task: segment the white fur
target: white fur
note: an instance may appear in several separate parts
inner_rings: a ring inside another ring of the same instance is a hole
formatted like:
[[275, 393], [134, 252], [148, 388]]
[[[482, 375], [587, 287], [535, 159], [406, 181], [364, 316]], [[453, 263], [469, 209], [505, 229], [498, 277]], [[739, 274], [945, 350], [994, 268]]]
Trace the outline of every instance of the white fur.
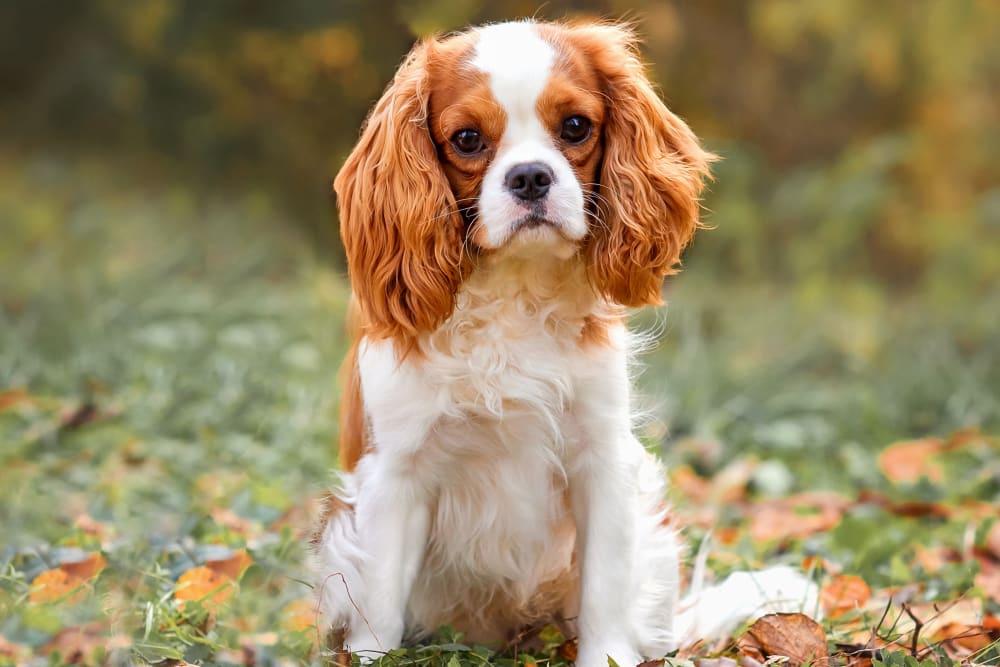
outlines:
[[[482, 28], [472, 64], [489, 74], [493, 93], [506, 110], [509, 123], [484, 183], [478, 210], [496, 251], [482, 255], [459, 291], [454, 312], [438, 329], [419, 338], [419, 353], [400, 358], [392, 340], [362, 340], [357, 361], [370, 445], [352, 474], [344, 474], [340, 498], [352, 507], [331, 513], [316, 551], [322, 607], [330, 625], [346, 629], [345, 643], [356, 652], [386, 651], [449, 622], [462, 622], [472, 641], [502, 641], [522, 623], [575, 618], [580, 667], [606, 667], [609, 655], [623, 667], [665, 654], [696, 633], [725, 630], [734, 614], [724, 614], [727, 603], [746, 615], [789, 589], [772, 577], [763, 593], [747, 589], [742, 578], [684, 601], [689, 610], [677, 619], [679, 549], [673, 530], [665, 526], [665, 475], [631, 432], [629, 350], [620, 310], [594, 295], [574, 241], [586, 233], [582, 187], [536, 115], [535, 106], [556, 57], [529, 22]], [[546, 201], [546, 215], [560, 226], [558, 234], [542, 228], [512, 234], [513, 223], [525, 213], [501, 184], [511, 165], [542, 159], [557, 175]], [[581, 342], [585, 324], [604, 326], [609, 340]]]
[[613, 345], [580, 348], [579, 339], [585, 315], [612, 313], [591, 294], [578, 259], [525, 258], [503, 253], [475, 270], [460, 295], [455, 315], [424, 341], [424, 358], [399, 361], [390, 342], [365, 342], [358, 360], [374, 450], [362, 458], [354, 474], [345, 476], [344, 500], [354, 504], [354, 512], [335, 513], [326, 529], [320, 554], [322, 572], [343, 574], [323, 584], [323, 605], [333, 624], [348, 626], [347, 644], [357, 650], [386, 650], [461, 613], [483, 632], [481, 639], [503, 639], [489, 619], [474, 622], [481, 606], [500, 599], [512, 610], [530, 607], [538, 587], [571, 568], [575, 550], [580, 566], [580, 596], [562, 610], [566, 617], [578, 616], [581, 665], [606, 666], [608, 653], [624, 665], [664, 653], [676, 644], [670, 628], [677, 595], [677, 548], [673, 532], [662, 525], [664, 480], [661, 468], [631, 435], [625, 330], [613, 329]]
[[[562, 235], [571, 240], [581, 240], [587, 232], [583, 191], [569, 163], [552, 141], [552, 128], [545, 128], [537, 115], [536, 104], [549, 78], [555, 59], [554, 48], [541, 37], [531, 22], [512, 22], [488, 26], [478, 30], [478, 40], [472, 66], [489, 75], [491, 91], [506, 113], [507, 125], [495, 157], [484, 177], [480, 199], [480, 223], [487, 232], [482, 245], [491, 248], [502, 248], [511, 238], [514, 222], [535, 211], [514, 197], [504, 186], [505, 176], [513, 166], [528, 162], [544, 162], [554, 171], [553, 183], [541, 207], [542, 215], [557, 225]], [[543, 228], [529, 242], [557, 241], [558, 236]]]

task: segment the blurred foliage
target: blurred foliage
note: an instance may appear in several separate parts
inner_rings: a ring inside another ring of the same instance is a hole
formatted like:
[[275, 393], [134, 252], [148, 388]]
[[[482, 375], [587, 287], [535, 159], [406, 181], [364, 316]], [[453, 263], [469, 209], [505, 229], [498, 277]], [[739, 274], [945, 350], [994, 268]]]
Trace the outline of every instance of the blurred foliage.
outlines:
[[1000, 4], [986, 0], [869, 1], [777, 0], [679, 2], [602, 0], [533, 2], [524, 1], [438, 0], [422, 3], [380, 0], [199, 2], [195, 0], [75, 1], [41, 0], [0, 5], [0, 119], [11, 160], [42, 149], [66, 158], [83, 155], [129, 167], [122, 177], [156, 183], [186, 182], [198, 192], [260, 192], [293, 213], [301, 228], [332, 248], [329, 183], [355, 138], [362, 119], [417, 36], [510, 17], [610, 16], [632, 19], [645, 37], [648, 59], [668, 101], [724, 159], [707, 202], [719, 231], [695, 249], [699, 262], [725, 276], [807, 281], [817, 291], [833, 290], [844, 276], [860, 274], [897, 288], [928, 287], [942, 292], [987, 289], [1000, 275], [1000, 182], [996, 158], [1000, 145]]
[[[644, 310], [634, 323], [663, 336], [640, 379], [652, 415], [638, 433], [674, 470], [674, 501], [693, 541], [714, 524], [722, 541], [709, 555], [713, 571], [809, 556], [883, 587], [919, 580], [916, 600], [935, 604], [964, 592], [1000, 614], [1000, 555], [980, 544], [993, 525], [983, 519], [1000, 501], [997, 434], [1000, 426], [1000, 2], [964, 0], [756, 0], [531, 2], [338, 0], [330, 1], [40, 0], [0, 3], [0, 526], [0, 665], [141, 662], [183, 658], [205, 664], [317, 664], [302, 554], [313, 501], [327, 487], [336, 431], [336, 367], [346, 347], [342, 323], [348, 293], [337, 251], [329, 185], [368, 110], [416, 36], [514, 16], [610, 15], [635, 21], [664, 97], [723, 158], [706, 201], [712, 229], [701, 232], [679, 277], [668, 283], [669, 312]], [[761, 540], [761, 515], [795, 528], [776, 498], [829, 489], [851, 499], [832, 530]], [[228, 558], [233, 550], [249, 553], [253, 563], [218, 616], [177, 599], [183, 574]], [[906, 483], [886, 474], [878, 451], [896, 440], [934, 436], [949, 446], [929, 477]], [[46, 599], [37, 582], [74, 566], [82, 552], [101, 555], [108, 568], [58, 599]], [[450, 645], [424, 648], [435, 664], [474, 657]], [[831, 620], [831, 640], [846, 630]]]

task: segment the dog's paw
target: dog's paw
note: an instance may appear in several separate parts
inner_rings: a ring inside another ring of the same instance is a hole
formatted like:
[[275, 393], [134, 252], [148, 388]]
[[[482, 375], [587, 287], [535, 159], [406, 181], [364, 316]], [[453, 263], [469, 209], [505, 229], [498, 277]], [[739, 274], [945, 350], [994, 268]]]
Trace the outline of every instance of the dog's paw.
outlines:
[[401, 646], [402, 628], [397, 629], [391, 628], [377, 629], [366, 627], [350, 630], [344, 638], [344, 647], [353, 654], [358, 656], [363, 664], [368, 664], [376, 660], [387, 652]]
[[581, 642], [575, 663], [577, 667], [609, 667], [609, 665], [616, 664], [620, 667], [634, 667], [644, 660], [633, 647], [621, 641], [604, 641], [602, 642]]

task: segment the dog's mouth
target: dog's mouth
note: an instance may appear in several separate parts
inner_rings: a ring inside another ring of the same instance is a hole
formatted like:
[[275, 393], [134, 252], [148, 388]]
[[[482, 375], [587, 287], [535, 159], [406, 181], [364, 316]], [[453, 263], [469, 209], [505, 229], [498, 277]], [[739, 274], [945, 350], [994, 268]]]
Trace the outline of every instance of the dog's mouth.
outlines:
[[516, 221], [512, 226], [511, 233], [516, 233], [525, 230], [536, 229], [544, 227], [552, 228], [556, 231], [560, 231], [560, 225], [554, 221], [536, 214], [530, 214]]

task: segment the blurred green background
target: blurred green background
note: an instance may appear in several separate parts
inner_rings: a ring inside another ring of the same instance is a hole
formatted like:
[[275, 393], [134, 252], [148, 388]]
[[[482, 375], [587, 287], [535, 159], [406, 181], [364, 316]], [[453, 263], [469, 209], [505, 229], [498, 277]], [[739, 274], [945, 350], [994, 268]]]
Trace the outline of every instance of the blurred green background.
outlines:
[[[416, 36], [514, 17], [610, 16], [636, 22], [654, 78], [668, 103], [722, 159], [705, 200], [707, 223], [685, 258], [685, 270], [665, 287], [670, 311], [640, 312], [634, 323], [660, 336], [640, 380], [650, 416], [640, 434], [673, 465], [689, 464], [706, 476], [749, 459], [754, 492], [767, 496], [823, 487], [848, 492], [888, 486], [875, 458], [894, 439], [946, 435], [961, 428], [1000, 432], [1000, 4], [989, 0], [754, 0], [533, 2], [340, 0], [132, 0], [42, 1], [0, 3], [0, 523], [0, 637], [40, 651], [68, 628], [113, 616], [112, 628], [138, 628], [132, 651], [146, 661], [238, 646], [246, 632], [277, 627], [288, 604], [304, 596], [301, 536], [308, 525], [308, 501], [326, 488], [335, 459], [337, 366], [346, 348], [342, 323], [348, 292], [330, 185], [364, 118]], [[177, 577], [220, 545], [249, 548], [256, 563], [231, 611], [205, 638], [169, 621], [179, 613], [170, 593]], [[101, 549], [111, 564], [90, 601], [69, 609], [24, 605], [33, 576], [61, 561], [59, 548]], [[1000, 475], [994, 462], [971, 455], [961, 483], [895, 489], [903, 498], [1000, 501]], [[907, 579], [882, 556], [852, 556], [870, 582], [886, 585]], [[269, 651], [307, 656], [310, 636], [282, 635]], [[741, 558], [767, 557], [758, 545], [742, 544]], [[836, 552], [821, 540], [809, 547], [820, 554]]]
[[[705, 202], [708, 223], [685, 258], [686, 270], [667, 287], [671, 313], [641, 313], [636, 322], [664, 334], [642, 382], [655, 403], [647, 440], [653, 445], [697, 435], [729, 448], [812, 457], [821, 453], [869, 482], [873, 472], [862, 454], [898, 437], [998, 425], [1000, 281], [1000, 4], [987, 1], [865, 1], [545, 2], [459, 0], [426, 2], [102, 1], [6, 3], [0, 9], [0, 124], [4, 137], [0, 155], [0, 325], [0, 385], [89, 401], [134, 402], [120, 410], [141, 417], [149, 433], [191, 444], [192, 462], [221, 455], [205, 439], [245, 432], [269, 454], [251, 464], [264, 477], [288, 446], [314, 466], [290, 466], [289, 494], [303, 481], [319, 486], [332, 459], [336, 366], [344, 347], [340, 321], [347, 294], [330, 184], [365, 115], [416, 36], [509, 17], [611, 16], [634, 21], [645, 40], [646, 57], [667, 101], [722, 158]], [[301, 432], [279, 434], [297, 404]], [[33, 509], [9, 513], [31, 534]], [[822, 474], [800, 470], [801, 485]], [[277, 449], [268, 439], [290, 438]]]

